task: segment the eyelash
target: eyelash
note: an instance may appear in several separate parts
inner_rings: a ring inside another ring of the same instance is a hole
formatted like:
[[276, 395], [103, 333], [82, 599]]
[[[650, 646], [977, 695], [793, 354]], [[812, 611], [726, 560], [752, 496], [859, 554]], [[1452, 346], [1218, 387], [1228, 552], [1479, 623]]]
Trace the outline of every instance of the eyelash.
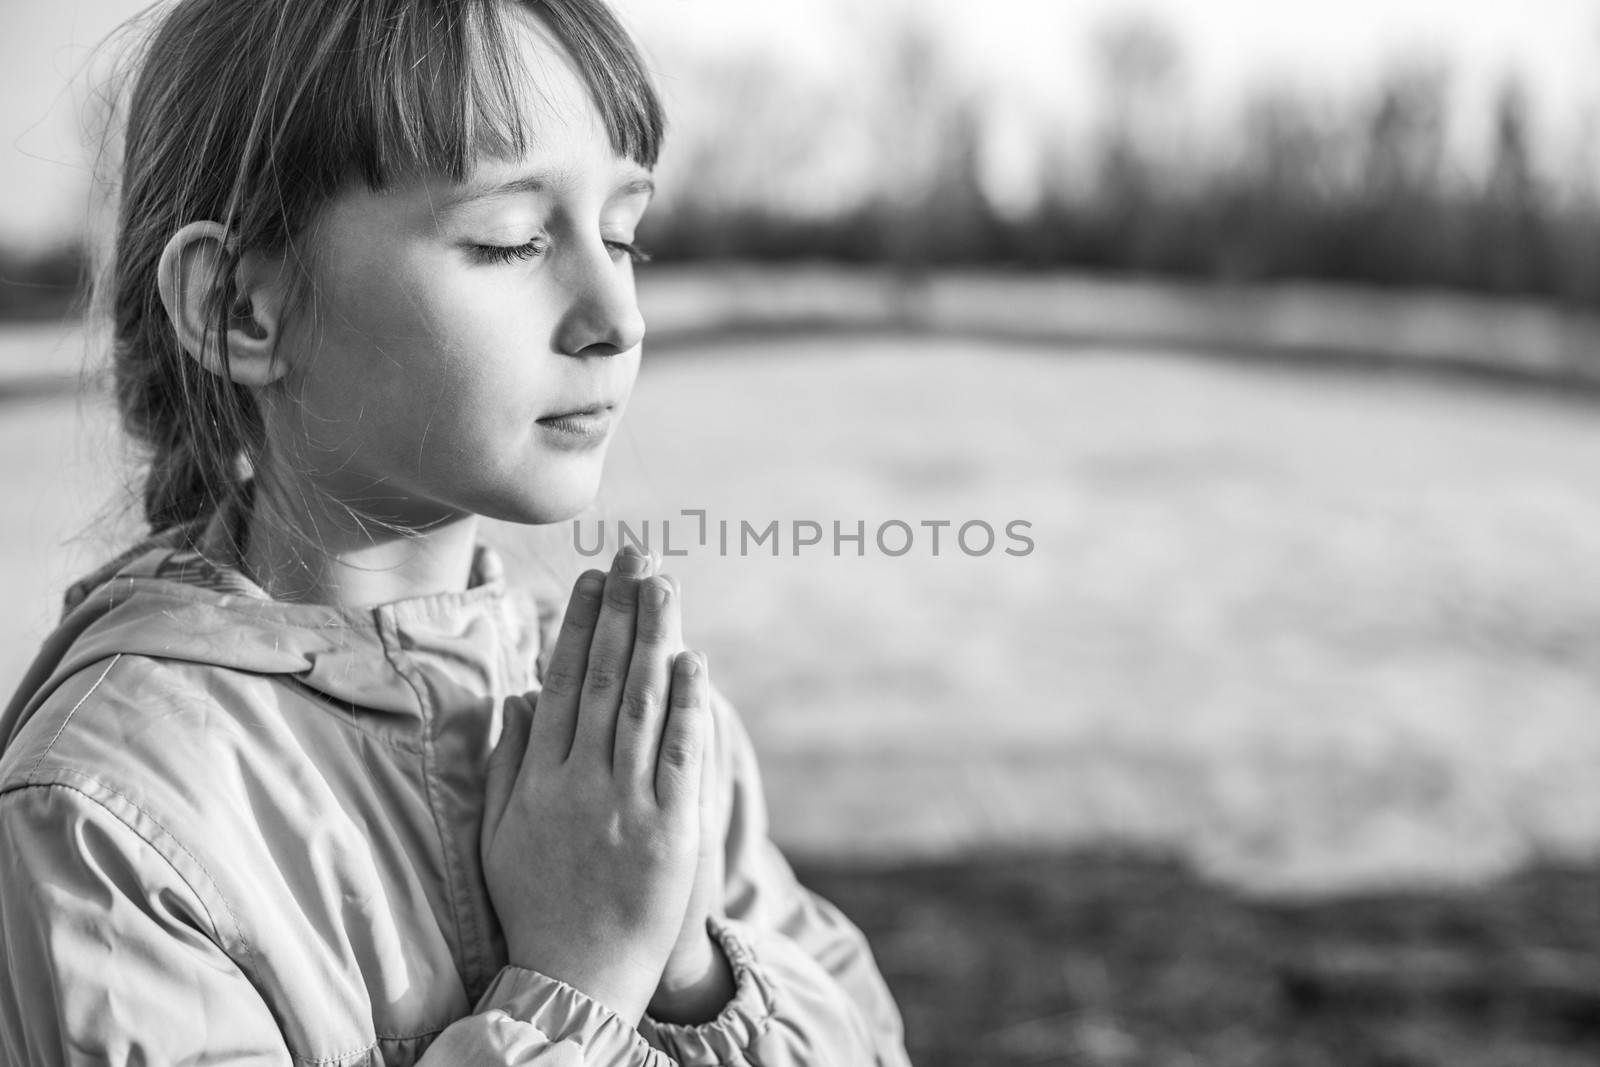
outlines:
[[[494, 245], [475, 245], [469, 246], [475, 257], [481, 262], [492, 264], [502, 264], [517, 261], [529, 261], [545, 254], [546, 244], [538, 239], [519, 245], [508, 246]], [[606, 240], [607, 247], [625, 255], [635, 264], [648, 263], [652, 257], [634, 243], [617, 240]]]

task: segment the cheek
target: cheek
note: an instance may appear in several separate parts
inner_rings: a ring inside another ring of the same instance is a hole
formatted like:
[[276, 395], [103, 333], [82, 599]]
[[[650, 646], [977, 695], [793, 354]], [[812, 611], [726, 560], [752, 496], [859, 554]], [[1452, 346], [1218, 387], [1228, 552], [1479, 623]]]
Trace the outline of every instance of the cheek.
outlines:
[[414, 273], [402, 262], [382, 271], [367, 258], [344, 254], [335, 262], [319, 263], [313, 276], [314, 289], [292, 345], [299, 358], [285, 392], [291, 403], [285, 430], [309, 449], [304, 458], [316, 468], [358, 455], [377, 462], [402, 448], [413, 418], [436, 417], [442, 380], [440, 350], [428, 318], [415, 297]]
[[485, 281], [429, 257], [399, 249], [386, 256], [348, 256], [321, 275], [310, 337], [312, 352], [306, 367], [308, 391], [329, 400], [371, 400], [389, 394], [420, 403], [454, 387], [470, 390], [474, 385], [492, 381], [498, 354], [533, 342], [528, 323], [516, 318], [517, 301], [492, 279]]
[[345, 281], [339, 303], [346, 324], [344, 341], [357, 349], [365, 346], [380, 365], [395, 353], [432, 353], [434, 363], [455, 364], [468, 373], [492, 371], [496, 364], [524, 360], [550, 351], [558, 310], [538, 280], [517, 266], [477, 267], [457, 262], [453, 256], [430, 249], [369, 264]]
[[319, 273], [318, 319], [321, 347], [348, 352], [355, 361], [365, 357], [379, 364], [392, 359], [391, 349], [424, 347], [434, 342], [435, 332], [428, 313], [429, 293], [428, 271], [402, 248], [382, 251], [375, 255], [348, 254]]
[[[517, 266], [474, 268], [433, 247], [419, 251], [398, 243], [382, 249], [346, 249], [335, 262], [320, 264], [314, 326], [307, 332], [314, 348], [298, 396], [303, 417], [296, 428], [322, 456], [317, 465], [353, 460], [357, 467], [427, 478], [482, 467], [489, 477], [498, 463], [524, 463], [533, 438], [532, 421], [550, 395], [561, 390], [573, 369], [552, 348], [559, 313], [536, 272]], [[639, 354], [617, 357], [610, 381], [631, 392]]]

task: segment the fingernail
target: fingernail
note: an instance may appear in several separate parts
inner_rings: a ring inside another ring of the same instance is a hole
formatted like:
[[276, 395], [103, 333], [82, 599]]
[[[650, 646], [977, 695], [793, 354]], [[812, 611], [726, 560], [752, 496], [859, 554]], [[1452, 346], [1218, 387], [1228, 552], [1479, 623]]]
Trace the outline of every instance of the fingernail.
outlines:
[[633, 547], [629, 546], [620, 551], [617, 558], [617, 570], [622, 576], [637, 578], [644, 574], [648, 566], [648, 560]]
[[651, 582], [644, 587], [643, 594], [646, 603], [653, 608], [660, 608], [667, 600], [668, 590], [664, 585], [656, 582]]
[[694, 654], [688, 654], [679, 657], [678, 663], [680, 672], [684, 678], [691, 678], [697, 675], [701, 668], [700, 662]]

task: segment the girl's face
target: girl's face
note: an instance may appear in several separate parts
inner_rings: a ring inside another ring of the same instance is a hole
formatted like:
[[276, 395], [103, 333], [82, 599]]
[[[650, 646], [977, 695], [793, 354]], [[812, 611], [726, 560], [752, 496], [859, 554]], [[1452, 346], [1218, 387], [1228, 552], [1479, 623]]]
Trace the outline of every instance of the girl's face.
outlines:
[[650, 197], [649, 173], [613, 151], [600, 116], [565, 53], [540, 23], [513, 4], [513, 33], [530, 72], [523, 99], [531, 149], [523, 159], [481, 161], [466, 184], [421, 179], [378, 194], [360, 187], [344, 192], [324, 209], [313, 231], [310, 295], [279, 343], [289, 368], [284, 380], [289, 403], [267, 403], [270, 460], [288, 460], [272, 474], [310, 480], [359, 513], [418, 527], [470, 513], [525, 523], [558, 521], [581, 512], [597, 493], [604, 457], [637, 375], [644, 326], [637, 306], [630, 244]]

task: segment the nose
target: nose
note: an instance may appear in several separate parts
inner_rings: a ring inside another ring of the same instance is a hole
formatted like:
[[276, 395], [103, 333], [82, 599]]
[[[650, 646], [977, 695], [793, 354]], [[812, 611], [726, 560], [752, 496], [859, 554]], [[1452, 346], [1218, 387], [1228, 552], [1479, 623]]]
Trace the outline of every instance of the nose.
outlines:
[[611, 356], [627, 351], [641, 344], [646, 327], [639, 310], [631, 268], [612, 259], [609, 248], [597, 240], [595, 249], [585, 249], [574, 265], [569, 280], [570, 302], [556, 332], [555, 343], [560, 353], [573, 356]]

